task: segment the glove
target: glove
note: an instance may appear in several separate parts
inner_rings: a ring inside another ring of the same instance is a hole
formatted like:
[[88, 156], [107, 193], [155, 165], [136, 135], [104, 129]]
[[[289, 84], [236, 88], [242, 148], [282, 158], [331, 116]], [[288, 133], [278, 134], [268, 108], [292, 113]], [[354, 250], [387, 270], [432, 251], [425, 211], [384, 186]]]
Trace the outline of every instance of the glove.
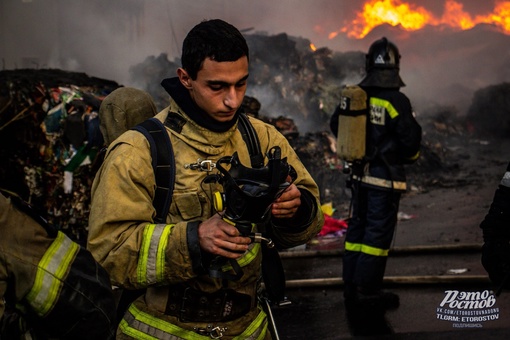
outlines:
[[486, 241], [482, 248], [482, 254], [481, 261], [483, 266], [489, 275], [489, 277], [493, 284], [499, 287], [504, 283], [504, 288], [510, 288], [510, 243], [502, 241]]

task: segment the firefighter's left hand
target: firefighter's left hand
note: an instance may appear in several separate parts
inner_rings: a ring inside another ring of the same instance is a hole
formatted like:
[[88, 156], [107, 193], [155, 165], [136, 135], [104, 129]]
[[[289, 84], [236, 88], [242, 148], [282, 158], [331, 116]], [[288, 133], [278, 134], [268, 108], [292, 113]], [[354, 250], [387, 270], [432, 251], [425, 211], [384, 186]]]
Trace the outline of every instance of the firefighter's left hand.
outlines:
[[301, 198], [300, 200], [301, 193], [295, 184], [291, 184], [276, 201], [272, 204], [272, 215], [276, 218], [290, 218], [294, 216], [298, 209], [301, 204]]

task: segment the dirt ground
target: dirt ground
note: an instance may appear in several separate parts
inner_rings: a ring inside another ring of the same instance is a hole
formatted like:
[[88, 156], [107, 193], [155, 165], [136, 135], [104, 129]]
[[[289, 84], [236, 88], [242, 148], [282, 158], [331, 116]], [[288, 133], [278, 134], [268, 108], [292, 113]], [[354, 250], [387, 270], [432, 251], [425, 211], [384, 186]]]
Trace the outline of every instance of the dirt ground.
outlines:
[[479, 225], [488, 211], [495, 192], [510, 160], [510, 140], [495, 140], [491, 141], [467, 138], [458, 139], [458, 140], [447, 146], [452, 169], [438, 175], [436, 184], [419, 188], [413, 187], [402, 197], [400, 209], [401, 217], [395, 237], [394, 246], [445, 244], [481, 244], [483, 240]]

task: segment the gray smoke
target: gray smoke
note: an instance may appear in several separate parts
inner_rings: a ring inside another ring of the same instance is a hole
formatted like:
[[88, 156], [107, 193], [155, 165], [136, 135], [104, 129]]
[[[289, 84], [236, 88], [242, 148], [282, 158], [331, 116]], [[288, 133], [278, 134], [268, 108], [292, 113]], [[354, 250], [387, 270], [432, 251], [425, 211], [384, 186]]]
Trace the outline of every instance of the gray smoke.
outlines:
[[[31, 68], [56, 68], [87, 73], [92, 76], [114, 80], [124, 85], [134, 85], [128, 70], [148, 57], [164, 54], [172, 61], [179, 57], [182, 40], [192, 26], [204, 19], [223, 18], [248, 34], [262, 32], [272, 35], [282, 33], [308, 39], [318, 47], [326, 47], [335, 51], [367, 51], [370, 43], [384, 35], [398, 45], [402, 55], [401, 75], [408, 86], [403, 90], [411, 97], [418, 110], [424, 110], [431, 105], [453, 105], [463, 114], [469, 105], [473, 92], [480, 88], [509, 79], [508, 53], [509, 37], [488, 26], [460, 32], [434, 27], [411, 33], [387, 26], [380, 26], [362, 40], [349, 39], [343, 33], [330, 40], [328, 34], [339, 29], [355, 18], [355, 12], [361, 10], [362, 2], [345, 0], [262, 0], [252, 1], [230, 0], [100, 0], [78, 1], [50, 0], [1, 0], [0, 5], [0, 38], [2, 69]], [[464, 5], [464, 10], [474, 15], [488, 13], [493, 9], [495, 1], [457, 0]], [[413, 2], [441, 16], [444, 0], [420, 1]], [[153, 79], [158, 84], [161, 79]]]

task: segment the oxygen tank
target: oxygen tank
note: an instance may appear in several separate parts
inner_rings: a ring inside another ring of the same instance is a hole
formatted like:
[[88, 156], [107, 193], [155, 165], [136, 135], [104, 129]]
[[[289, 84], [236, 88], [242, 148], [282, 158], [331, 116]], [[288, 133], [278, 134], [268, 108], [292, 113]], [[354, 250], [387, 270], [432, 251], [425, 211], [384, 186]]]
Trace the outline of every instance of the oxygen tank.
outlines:
[[340, 111], [338, 118], [337, 151], [338, 156], [344, 161], [351, 163], [354, 161], [364, 159], [366, 148], [366, 130], [368, 110], [367, 99], [367, 95], [365, 91], [357, 85], [347, 85], [342, 89], [340, 101], [339, 105]]

